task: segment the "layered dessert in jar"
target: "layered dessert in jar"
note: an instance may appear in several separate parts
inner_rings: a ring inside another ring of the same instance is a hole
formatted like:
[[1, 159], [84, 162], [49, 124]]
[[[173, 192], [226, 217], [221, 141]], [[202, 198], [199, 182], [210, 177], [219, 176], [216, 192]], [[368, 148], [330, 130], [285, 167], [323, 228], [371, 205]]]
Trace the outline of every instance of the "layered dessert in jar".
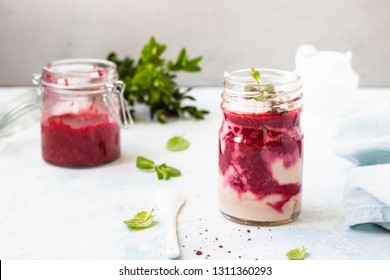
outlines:
[[[245, 70], [234, 72], [225, 77], [225, 88], [222, 96], [224, 100], [221, 106], [223, 113], [223, 120], [219, 134], [219, 201], [220, 211], [229, 219], [240, 223], [262, 225], [276, 225], [290, 222], [297, 218], [301, 209], [303, 153], [303, 133], [300, 126], [300, 117], [302, 108], [299, 77], [292, 73], [284, 71], [263, 69], [259, 71], [263, 75], [264, 87], [260, 83], [252, 85], [251, 73]], [[272, 82], [272, 92], [261, 91]]]

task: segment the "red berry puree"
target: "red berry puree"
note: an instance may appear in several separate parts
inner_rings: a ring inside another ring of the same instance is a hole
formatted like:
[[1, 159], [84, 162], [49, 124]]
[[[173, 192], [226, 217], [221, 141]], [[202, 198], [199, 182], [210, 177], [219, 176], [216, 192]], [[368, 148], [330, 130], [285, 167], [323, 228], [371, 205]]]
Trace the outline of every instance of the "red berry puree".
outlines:
[[97, 165], [115, 160], [120, 156], [120, 145], [119, 128], [115, 121], [111, 120], [107, 114], [90, 112], [81, 112], [76, 114], [70, 113], [52, 116], [42, 121], [41, 127], [42, 139], [42, 149], [43, 157], [46, 161], [60, 165], [73, 166], [90, 166]]
[[219, 148], [220, 196], [220, 209], [224, 214], [244, 220], [264, 222], [271, 221], [284, 221], [295, 219], [299, 214], [301, 206], [302, 145], [303, 139], [303, 134], [300, 127], [300, 114], [302, 107], [290, 111], [254, 113], [239, 113], [229, 111], [223, 107], [224, 118], [220, 132]]

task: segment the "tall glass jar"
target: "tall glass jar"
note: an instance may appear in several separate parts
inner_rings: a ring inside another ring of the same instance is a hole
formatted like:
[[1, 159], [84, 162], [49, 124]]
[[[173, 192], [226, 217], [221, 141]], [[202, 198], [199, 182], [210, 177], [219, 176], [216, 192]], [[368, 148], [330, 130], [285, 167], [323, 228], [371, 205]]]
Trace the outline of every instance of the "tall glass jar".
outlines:
[[253, 78], [251, 69], [230, 72], [225, 75], [221, 108], [223, 112], [223, 121], [219, 133], [219, 202], [220, 210], [225, 217], [233, 221], [244, 224], [268, 226], [283, 224], [295, 220], [299, 215], [301, 210], [303, 151], [303, 134], [300, 124], [300, 117], [302, 109], [302, 102], [301, 85], [299, 76], [291, 72], [271, 69], [255, 69], [261, 74], [259, 83]]
[[94, 166], [113, 161], [120, 156], [120, 127], [126, 127], [131, 123], [131, 118], [122, 96], [124, 85], [118, 78], [115, 64], [106, 60], [92, 59], [70, 59], [56, 61], [44, 66], [41, 75], [36, 75], [34, 80], [36, 84], [40, 86], [41, 97], [40, 101], [41, 115], [41, 132], [42, 154], [44, 161], [58, 165], [76, 167]]

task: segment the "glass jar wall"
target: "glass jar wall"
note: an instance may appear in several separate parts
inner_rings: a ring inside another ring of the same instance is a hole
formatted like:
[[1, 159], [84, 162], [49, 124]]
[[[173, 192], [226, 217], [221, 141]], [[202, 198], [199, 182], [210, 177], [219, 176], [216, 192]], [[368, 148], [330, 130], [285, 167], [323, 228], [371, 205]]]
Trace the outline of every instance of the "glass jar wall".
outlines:
[[41, 90], [41, 124], [42, 156], [47, 162], [59, 165], [75, 167], [95, 166], [116, 160], [120, 155], [120, 126], [127, 127], [131, 121], [129, 113], [122, 97], [123, 83], [119, 81], [115, 64], [105, 60], [89, 59], [71, 59], [52, 62], [43, 67], [42, 75], [37, 80]]
[[252, 71], [248, 69], [235, 71], [225, 75], [222, 107], [223, 120], [219, 134], [219, 202], [220, 210], [225, 217], [239, 223], [255, 225], [276, 225], [291, 222], [299, 216], [301, 208], [303, 153], [303, 133], [300, 126], [300, 116], [302, 107], [299, 76], [286, 71], [267, 69], [256, 69], [260, 74], [260, 81], [256, 82], [252, 75]]

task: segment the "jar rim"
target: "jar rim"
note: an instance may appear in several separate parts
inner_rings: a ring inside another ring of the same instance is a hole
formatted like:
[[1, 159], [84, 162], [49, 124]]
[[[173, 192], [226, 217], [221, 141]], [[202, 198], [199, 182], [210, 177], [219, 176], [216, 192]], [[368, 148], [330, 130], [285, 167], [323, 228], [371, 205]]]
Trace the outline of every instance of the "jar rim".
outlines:
[[[230, 73], [225, 73], [224, 82], [224, 89], [222, 93], [223, 104], [238, 111], [249, 112], [249, 111], [258, 112], [264, 112], [276, 109], [289, 110], [298, 106], [303, 96], [301, 92], [301, 83], [299, 75], [290, 71], [266, 68], [255, 68], [255, 70], [260, 72], [260, 84], [252, 77], [252, 68], [247, 68], [234, 71]], [[266, 88], [272, 83], [272, 93], [261, 89]]]
[[[285, 86], [289, 84], [300, 83], [300, 76], [295, 73], [290, 71], [270, 68], [254, 68], [255, 70], [260, 72], [261, 76], [260, 77], [260, 85], [264, 85], [268, 83], [261, 83], [261, 79], [264, 75], [268, 78], [272, 76], [286, 79], [281, 84]], [[226, 83], [226, 81], [230, 83], [238, 86], [257, 85], [251, 74], [251, 68], [241, 69], [230, 72], [225, 72], [224, 78]], [[251, 79], [245, 82], [244, 83], [244, 79], [239, 80], [240, 76], [242, 78], [249, 78]], [[246, 73], [248, 75], [239, 75]]]
[[224, 82], [224, 93], [239, 98], [252, 98], [258, 96], [260, 93], [252, 88], [264, 87], [270, 84], [272, 84], [274, 91], [273, 97], [285, 99], [294, 99], [300, 93], [300, 89], [302, 88], [300, 76], [296, 73], [285, 70], [266, 68], [255, 68], [255, 70], [260, 72], [260, 84], [257, 84], [256, 80], [252, 76], [252, 70], [249, 68], [234, 71], [229, 73], [225, 73]]
[[45, 86], [62, 89], [80, 89], [93, 87], [99, 87], [108, 83], [115, 82], [118, 78], [116, 67], [116, 64], [108, 60], [91, 58], [78, 58], [74, 59], [66, 59], [58, 60], [48, 63], [42, 67], [42, 76], [40, 80], [40, 83]]

